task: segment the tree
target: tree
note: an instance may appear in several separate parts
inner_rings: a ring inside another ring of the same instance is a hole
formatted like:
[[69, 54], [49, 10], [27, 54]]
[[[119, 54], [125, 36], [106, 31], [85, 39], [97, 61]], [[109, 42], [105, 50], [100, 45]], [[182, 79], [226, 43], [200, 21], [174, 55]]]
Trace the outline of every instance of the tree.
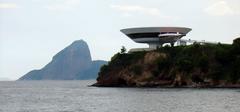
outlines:
[[235, 39], [234, 38], [233, 45], [233, 46], [240, 47], [240, 37]]
[[120, 52], [121, 54], [125, 54], [126, 53], [126, 49], [123, 45]]
[[240, 38], [236, 38], [235, 40], [234, 38], [233, 44], [232, 53], [233, 55], [237, 55], [238, 54], [239, 56], [240, 52], [240, 49], [239, 51], [240, 47]]

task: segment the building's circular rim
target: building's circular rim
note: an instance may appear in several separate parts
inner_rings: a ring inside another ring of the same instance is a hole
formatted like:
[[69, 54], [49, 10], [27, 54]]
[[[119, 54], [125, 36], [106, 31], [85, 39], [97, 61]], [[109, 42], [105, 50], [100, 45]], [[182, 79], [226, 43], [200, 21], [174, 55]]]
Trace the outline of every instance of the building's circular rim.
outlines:
[[121, 29], [120, 31], [125, 34], [141, 33], [144, 32], [144, 33], [159, 32], [180, 32], [186, 34], [192, 30], [191, 28], [185, 27], [132, 27], [134, 28], [129, 28]]

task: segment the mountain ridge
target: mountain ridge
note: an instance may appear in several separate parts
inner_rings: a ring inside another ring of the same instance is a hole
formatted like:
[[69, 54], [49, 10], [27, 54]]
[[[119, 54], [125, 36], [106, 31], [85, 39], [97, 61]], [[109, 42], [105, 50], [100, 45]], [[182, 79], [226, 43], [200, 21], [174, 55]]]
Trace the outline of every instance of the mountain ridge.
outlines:
[[[53, 56], [52, 60], [41, 69], [37, 70], [33, 70], [29, 72], [25, 75], [18, 79], [21, 80], [76, 80], [89, 79], [93, 79], [97, 77], [97, 74], [101, 66], [101, 65], [106, 64], [106, 61], [100, 60], [92, 60], [92, 59], [89, 48], [87, 44], [84, 40], [77, 40], [73, 42], [68, 46], [62, 50], [57, 53], [57, 54]], [[87, 75], [91, 75], [92, 76], [87, 76]]]

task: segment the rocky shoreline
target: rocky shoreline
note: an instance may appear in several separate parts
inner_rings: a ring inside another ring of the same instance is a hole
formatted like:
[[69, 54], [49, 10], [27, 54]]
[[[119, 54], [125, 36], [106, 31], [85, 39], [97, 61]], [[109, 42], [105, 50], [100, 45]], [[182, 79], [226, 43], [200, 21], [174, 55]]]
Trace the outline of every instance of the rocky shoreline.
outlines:
[[235, 39], [233, 45], [211, 44], [202, 45], [198, 44], [195, 44], [187, 46], [182, 46], [170, 47], [168, 46], [160, 48], [154, 51], [146, 51], [130, 53], [125, 53], [123, 52], [115, 54], [107, 65], [102, 66], [100, 71], [98, 75], [97, 82], [91, 86], [104, 87], [151, 87], [174, 88], [240, 88], [240, 38]]
[[236, 84], [222, 85], [194, 85], [182, 86], [166, 85], [165, 86], [161, 85], [150, 85], [134, 86], [130, 86], [124, 85], [114, 84], [115, 85], [110, 84], [112, 85], [104, 84], [95, 83], [89, 86], [90, 87], [112, 87], [127, 88], [207, 88], [205, 89], [210, 88], [217, 88], [215, 89], [220, 88], [233, 89], [237, 88], [238, 89], [240, 88], [240, 84]]

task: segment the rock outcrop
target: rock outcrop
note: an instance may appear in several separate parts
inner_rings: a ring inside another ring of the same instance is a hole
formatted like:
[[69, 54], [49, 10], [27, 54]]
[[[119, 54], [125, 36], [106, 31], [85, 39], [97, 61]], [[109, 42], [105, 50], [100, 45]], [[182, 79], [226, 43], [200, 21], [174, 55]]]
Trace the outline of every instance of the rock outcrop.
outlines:
[[90, 52], [88, 46], [86, 42], [82, 40], [77, 40], [79, 41], [74, 41], [72, 44], [61, 51], [54, 56], [51, 62], [46, 65], [46, 66], [39, 70], [35, 70], [31, 71], [19, 79], [20, 80], [77, 80], [88, 79], [92, 79], [96, 78], [100, 67], [101, 66], [107, 62], [105, 61], [100, 60], [92, 61]]

